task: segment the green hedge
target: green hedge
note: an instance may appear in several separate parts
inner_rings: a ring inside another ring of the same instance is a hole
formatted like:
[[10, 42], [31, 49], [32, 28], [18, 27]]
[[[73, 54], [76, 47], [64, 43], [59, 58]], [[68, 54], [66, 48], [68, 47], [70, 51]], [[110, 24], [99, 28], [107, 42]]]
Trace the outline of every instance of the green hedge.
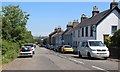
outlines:
[[3, 40], [2, 43], [2, 61], [3, 65], [5, 63], [7, 63], [11, 61], [16, 58], [19, 54], [19, 47], [20, 47], [18, 43], [8, 42], [10, 41]]

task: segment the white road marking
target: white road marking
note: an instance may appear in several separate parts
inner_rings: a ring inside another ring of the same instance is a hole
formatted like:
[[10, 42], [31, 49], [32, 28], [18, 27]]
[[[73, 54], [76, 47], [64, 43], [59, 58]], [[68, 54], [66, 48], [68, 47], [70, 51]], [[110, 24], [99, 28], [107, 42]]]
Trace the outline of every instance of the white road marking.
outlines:
[[70, 58], [69, 59], [69, 60], [74, 61], [74, 62], [84, 64], [83, 62]]
[[[70, 61], [73, 61], [77, 63], [84, 64], [83, 62], [77, 60], [72, 58], [68, 58]], [[67, 57], [62, 55], [59, 55], [54, 52], [54, 54], [66, 59]]]
[[78, 60], [79, 63], [84, 64], [83, 62], [79, 61]]
[[91, 66], [94, 68], [105, 71], [106, 70], [99, 67], [95, 66]]

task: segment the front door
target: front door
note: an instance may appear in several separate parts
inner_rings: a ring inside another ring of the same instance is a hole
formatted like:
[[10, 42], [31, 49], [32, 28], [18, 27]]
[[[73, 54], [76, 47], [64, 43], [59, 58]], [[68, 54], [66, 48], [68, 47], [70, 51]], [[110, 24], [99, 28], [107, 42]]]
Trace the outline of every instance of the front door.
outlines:
[[103, 35], [104, 37], [104, 43], [106, 43], [109, 37], [109, 34]]

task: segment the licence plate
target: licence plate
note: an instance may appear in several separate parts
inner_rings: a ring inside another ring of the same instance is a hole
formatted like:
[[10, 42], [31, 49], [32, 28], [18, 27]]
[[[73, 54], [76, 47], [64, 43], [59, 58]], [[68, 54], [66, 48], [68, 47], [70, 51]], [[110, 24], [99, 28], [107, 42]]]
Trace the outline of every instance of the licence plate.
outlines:
[[29, 54], [21, 54], [27, 56]]

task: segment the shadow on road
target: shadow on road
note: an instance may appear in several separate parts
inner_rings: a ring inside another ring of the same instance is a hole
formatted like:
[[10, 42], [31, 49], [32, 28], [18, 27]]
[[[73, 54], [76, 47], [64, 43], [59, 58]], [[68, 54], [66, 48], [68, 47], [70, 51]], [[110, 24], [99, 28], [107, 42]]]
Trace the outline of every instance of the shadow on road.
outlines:
[[81, 58], [78, 56], [72, 55], [74, 56], [70, 56], [72, 57], [81, 59], [92, 60], [106, 60], [101, 58], [96, 58], [92, 57], [92, 58], [85, 57], [81, 57]]
[[16, 58], [33, 58], [30, 56], [19, 56]]

